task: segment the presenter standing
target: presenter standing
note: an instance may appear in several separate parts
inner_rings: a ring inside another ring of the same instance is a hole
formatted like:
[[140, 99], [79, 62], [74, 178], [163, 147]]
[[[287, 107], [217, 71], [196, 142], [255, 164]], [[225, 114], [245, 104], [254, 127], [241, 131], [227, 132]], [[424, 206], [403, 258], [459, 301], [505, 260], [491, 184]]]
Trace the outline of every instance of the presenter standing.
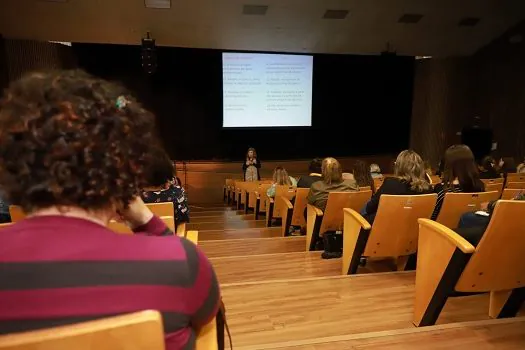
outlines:
[[257, 158], [257, 154], [255, 148], [249, 148], [247, 152], [245, 162], [243, 163], [244, 181], [248, 181], [251, 182], [260, 180], [259, 170], [261, 167], [261, 163]]

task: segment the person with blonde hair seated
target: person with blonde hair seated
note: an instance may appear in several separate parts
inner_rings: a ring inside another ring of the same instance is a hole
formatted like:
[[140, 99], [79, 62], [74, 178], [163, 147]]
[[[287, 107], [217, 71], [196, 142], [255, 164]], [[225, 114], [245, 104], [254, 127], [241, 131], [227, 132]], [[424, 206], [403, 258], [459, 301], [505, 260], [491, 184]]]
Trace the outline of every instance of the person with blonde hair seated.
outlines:
[[359, 189], [358, 185], [353, 177], [344, 181], [343, 177], [342, 168], [340, 163], [335, 159], [330, 157], [323, 160], [322, 165], [322, 180], [313, 183], [308, 194], [307, 199], [308, 203], [324, 211], [326, 208], [329, 192], [341, 192], [358, 191]]
[[277, 186], [282, 185], [286, 185], [292, 187], [297, 187], [297, 183], [296, 179], [288, 175], [287, 171], [283, 168], [283, 167], [279, 166], [275, 168], [273, 176], [273, 182], [271, 186], [267, 191], [267, 193], [268, 197], [273, 198], [275, 197], [276, 189]]
[[380, 198], [382, 194], [395, 195], [408, 195], [427, 194], [432, 192], [431, 184], [427, 181], [424, 163], [419, 154], [412, 150], [403, 150], [398, 156], [394, 164], [394, 177], [386, 177], [383, 184], [372, 197], [365, 207], [362, 212], [363, 216], [371, 223], [374, 221], [379, 205]]

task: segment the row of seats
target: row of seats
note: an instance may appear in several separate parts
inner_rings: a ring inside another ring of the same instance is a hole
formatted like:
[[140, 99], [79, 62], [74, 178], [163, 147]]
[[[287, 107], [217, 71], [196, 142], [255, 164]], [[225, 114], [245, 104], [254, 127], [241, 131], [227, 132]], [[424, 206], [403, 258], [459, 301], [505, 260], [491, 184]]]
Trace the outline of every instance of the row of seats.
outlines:
[[[291, 194], [277, 195], [274, 201], [266, 201], [272, 206], [279, 209], [277, 203], [281, 202], [282, 232], [286, 234], [286, 226], [292, 224], [295, 217], [300, 221], [303, 206], [308, 207], [306, 250], [314, 250], [314, 237], [328, 231], [343, 231], [344, 238], [342, 274], [355, 274], [362, 258], [393, 257], [397, 259], [398, 270], [404, 270], [409, 256], [418, 252], [414, 324], [421, 326], [434, 325], [447, 298], [468, 293], [491, 292], [490, 317], [508, 317], [516, 314], [525, 297], [525, 265], [519, 259], [519, 251], [525, 247], [525, 236], [519, 234], [525, 226], [525, 221], [513, 219], [525, 213], [525, 202], [504, 200], [497, 203], [489, 228], [477, 249], [450, 229], [456, 227], [460, 217], [464, 213], [480, 210], [482, 203], [499, 199], [502, 195], [497, 191], [478, 193], [447, 193], [437, 222], [429, 220], [436, 202], [436, 195], [398, 196], [385, 195], [381, 197], [378, 211], [372, 227], [358, 212], [370, 197], [372, 191], [330, 193], [325, 212], [304, 203], [308, 190], [299, 189], [293, 192], [295, 203], [290, 203]], [[508, 181], [506, 191], [520, 192], [524, 189], [519, 182]], [[237, 205], [243, 206], [242, 196], [237, 196]], [[495, 249], [509, 244], [515, 249]], [[241, 185], [237, 184], [238, 193], [243, 194]], [[512, 273], [503, 274], [504, 270]], [[502, 186], [504, 182], [497, 180]]]

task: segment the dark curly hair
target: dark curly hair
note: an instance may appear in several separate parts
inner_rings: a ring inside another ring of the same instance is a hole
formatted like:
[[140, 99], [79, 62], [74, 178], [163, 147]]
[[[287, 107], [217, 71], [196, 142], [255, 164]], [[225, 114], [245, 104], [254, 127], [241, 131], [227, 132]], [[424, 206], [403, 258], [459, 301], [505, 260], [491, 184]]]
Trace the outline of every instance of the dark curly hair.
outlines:
[[79, 70], [32, 73], [11, 84], [0, 102], [0, 185], [11, 202], [22, 206], [26, 212], [53, 206], [75, 206], [90, 210], [106, 209], [112, 205], [127, 205], [145, 184], [144, 170], [148, 167], [147, 155], [157, 143], [152, 115], [141, 107], [122, 86], [99, 79]]
[[172, 181], [174, 179], [175, 173], [174, 165], [169, 156], [163, 148], [156, 148], [150, 155], [151, 158], [150, 165], [146, 172], [146, 179], [149, 186], [159, 187], [165, 185], [168, 181]]

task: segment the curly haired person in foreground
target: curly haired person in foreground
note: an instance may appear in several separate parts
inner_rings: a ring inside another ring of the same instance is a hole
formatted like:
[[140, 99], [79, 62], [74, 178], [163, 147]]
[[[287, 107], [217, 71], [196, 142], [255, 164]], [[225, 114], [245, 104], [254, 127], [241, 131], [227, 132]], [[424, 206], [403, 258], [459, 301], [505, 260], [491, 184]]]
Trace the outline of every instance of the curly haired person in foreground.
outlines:
[[[155, 138], [153, 116], [148, 112], [120, 86], [99, 79], [80, 71], [57, 71], [30, 74], [11, 84], [0, 104], [0, 186], [10, 202], [20, 204], [29, 218], [2, 230], [0, 241], [0, 335], [72, 323], [146, 309], [162, 311], [167, 349], [193, 348], [198, 330], [216, 315], [220, 297], [217, 279], [209, 262], [200, 250], [190, 242], [172, 235], [162, 221], [151, 213], [138, 195], [145, 184], [145, 174], [149, 164], [148, 155], [158, 144]], [[123, 217], [139, 235], [117, 235], [107, 228], [108, 222], [117, 215]]]

